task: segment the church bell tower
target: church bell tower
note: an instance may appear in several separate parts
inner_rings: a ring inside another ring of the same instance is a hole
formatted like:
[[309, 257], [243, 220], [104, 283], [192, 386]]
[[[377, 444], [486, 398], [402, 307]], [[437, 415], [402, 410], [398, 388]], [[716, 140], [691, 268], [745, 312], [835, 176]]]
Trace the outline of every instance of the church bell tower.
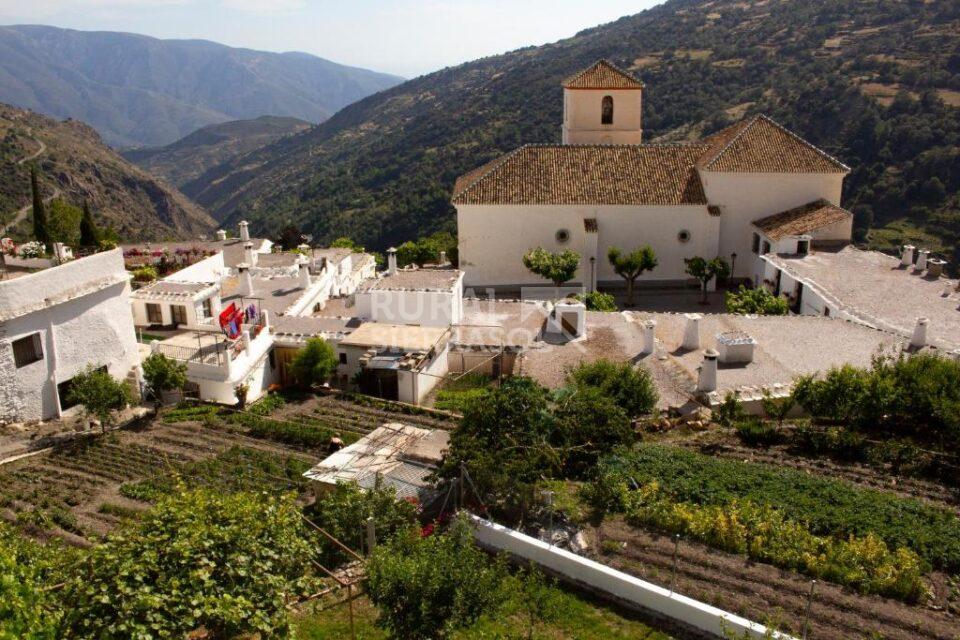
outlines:
[[562, 144], [610, 145], [639, 145], [642, 140], [642, 82], [605, 60], [601, 60], [590, 67], [568, 78], [563, 84], [564, 92], [564, 113], [562, 129]]

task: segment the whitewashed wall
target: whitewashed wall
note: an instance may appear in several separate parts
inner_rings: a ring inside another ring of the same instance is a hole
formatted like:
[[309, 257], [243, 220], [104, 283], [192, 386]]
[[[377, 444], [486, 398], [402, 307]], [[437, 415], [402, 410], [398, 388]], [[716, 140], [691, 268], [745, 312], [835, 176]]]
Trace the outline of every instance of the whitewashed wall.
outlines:
[[[562, 129], [562, 140], [564, 144], [640, 144], [642, 135], [642, 91], [638, 89], [622, 90], [564, 89], [564, 119]], [[614, 108], [612, 124], [606, 125], [602, 124], [602, 102], [605, 95], [613, 98]]]
[[197, 262], [162, 279], [173, 282], [200, 283], [219, 283], [222, 279], [228, 275], [229, 271], [225, 266], [222, 251]]
[[458, 323], [462, 320], [463, 312], [462, 302], [463, 288], [463, 277], [451, 291], [381, 290], [377, 289], [356, 293], [356, 314], [362, 319], [391, 324], [417, 325], [437, 327], [443, 327]]

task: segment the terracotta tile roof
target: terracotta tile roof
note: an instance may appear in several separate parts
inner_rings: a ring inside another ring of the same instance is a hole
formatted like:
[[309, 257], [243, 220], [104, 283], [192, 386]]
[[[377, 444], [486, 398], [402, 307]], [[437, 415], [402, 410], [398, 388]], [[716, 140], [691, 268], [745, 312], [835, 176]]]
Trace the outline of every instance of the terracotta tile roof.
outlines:
[[774, 241], [789, 236], [806, 234], [852, 217], [852, 213], [825, 200], [821, 199], [801, 206], [754, 221], [753, 225], [759, 229], [769, 238]]
[[605, 59], [601, 59], [591, 66], [566, 79], [562, 84], [563, 88], [572, 89], [643, 89], [643, 83], [625, 71], [620, 69]]
[[705, 170], [723, 172], [792, 173], [847, 173], [850, 169], [839, 161], [765, 116], [758, 115], [730, 126], [702, 140], [709, 148], [698, 162], [698, 167]]
[[483, 167], [484, 172], [476, 171], [467, 174], [457, 182], [459, 189], [454, 191], [453, 204], [599, 204], [622, 205], [703, 205], [707, 203], [695, 164], [705, 151], [703, 145], [526, 145]]

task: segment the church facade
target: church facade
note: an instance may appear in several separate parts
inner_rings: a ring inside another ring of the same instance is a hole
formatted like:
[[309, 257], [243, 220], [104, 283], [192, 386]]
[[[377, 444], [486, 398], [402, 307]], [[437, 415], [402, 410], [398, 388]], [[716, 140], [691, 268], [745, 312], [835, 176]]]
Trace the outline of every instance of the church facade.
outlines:
[[582, 259], [574, 284], [590, 290], [606, 285], [623, 286], [606, 257], [609, 247], [630, 251], [644, 245], [652, 246], [658, 257], [658, 268], [642, 276], [638, 283], [659, 286], [687, 284], [684, 258], [720, 256], [733, 263], [736, 278], [752, 278], [757, 257], [764, 253], [799, 253], [821, 244], [849, 244], [852, 232], [852, 214], [840, 208], [842, 183], [850, 168], [763, 115], [750, 117], [692, 144], [642, 144], [642, 82], [604, 60], [564, 81], [563, 144], [526, 145], [458, 178], [452, 201], [457, 210], [460, 268], [466, 272], [465, 286], [507, 288], [547, 284], [522, 266], [522, 254], [538, 246], [551, 251], [574, 250]]

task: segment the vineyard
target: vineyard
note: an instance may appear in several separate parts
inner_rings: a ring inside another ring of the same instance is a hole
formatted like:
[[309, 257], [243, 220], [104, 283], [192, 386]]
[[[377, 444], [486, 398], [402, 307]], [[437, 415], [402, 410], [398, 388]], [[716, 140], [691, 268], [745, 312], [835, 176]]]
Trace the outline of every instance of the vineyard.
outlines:
[[402, 414], [388, 403], [333, 397], [315, 397], [287, 400], [274, 395], [242, 412], [209, 405], [174, 407], [144, 429], [119, 431], [78, 439], [47, 453], [0, 467], [0, 518], [18, 525], [33, 537], [44, 539], [54, 535], [78, 546], [87, 546], [125, 520], [148, 508], [159, 496], [182, 487], [211, 487], [227, 492], [240, 489], [304, 493], [307, 484], [301, 474], [325, 456], [331, 436], [338, 435], [347, 445], [387, 421], [398, 421], [430, 428], [450, 428], [452, 423], [424, 412], [404, 408]]

